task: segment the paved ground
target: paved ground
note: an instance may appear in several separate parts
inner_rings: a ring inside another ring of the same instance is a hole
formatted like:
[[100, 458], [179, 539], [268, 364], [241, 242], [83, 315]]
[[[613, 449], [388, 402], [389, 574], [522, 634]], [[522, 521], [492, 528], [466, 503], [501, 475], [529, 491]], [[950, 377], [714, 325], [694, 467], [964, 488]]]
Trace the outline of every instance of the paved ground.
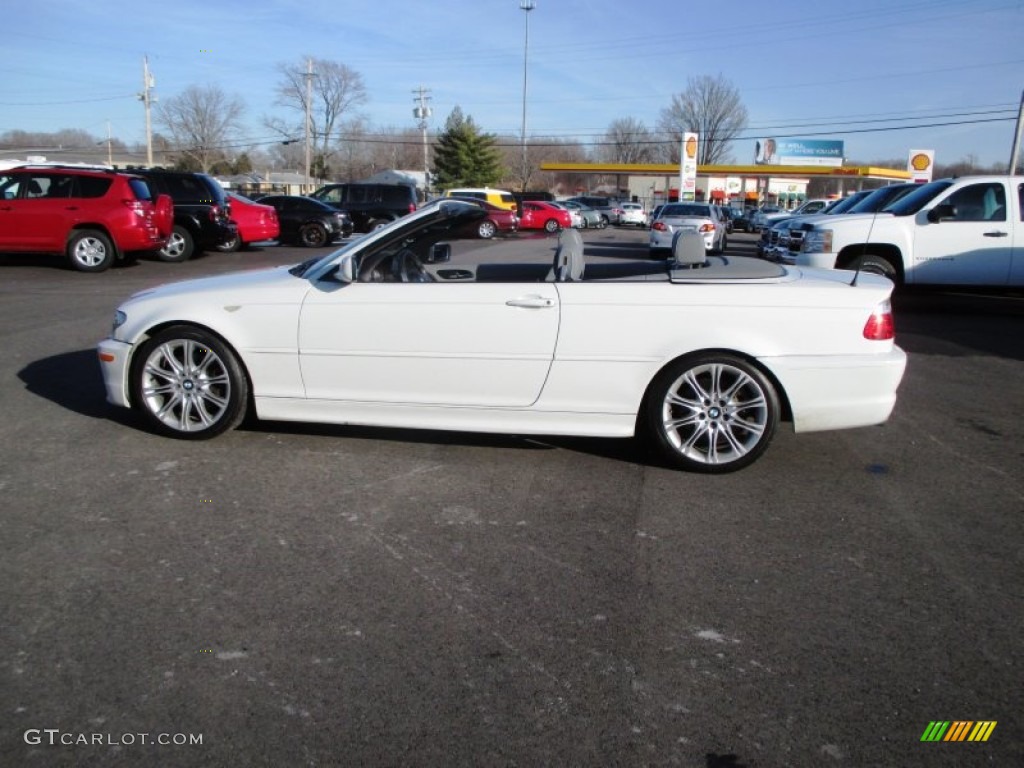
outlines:
[[[895, 414], [885, 427], [799, 437], [783, 432], [763, 459], [741, 474], [708, 478], [661, 469], [625, 441], [556, 440], [292, 425], [262, 425], [196, 444], [157, 438], [105, 405], [93, 349], [120, 298], [148, 284], [245, 266], [296, 261], [308, 252], [269, 248], [173, 265], [148, 262], [98, 275], [79, 275], [38, 259], [0, 257], [0, 391], [5, 415], [0, 425], [0, 765], [248, 766], [427, 765], [939, 766], [1024, 764], [1021, 646], [1024, 525], [1024, 307], [1018, 295], [911, 294], [896, 299], [898, 335], [911, 361]], [[920, 743], [933, 720], [996, 720], [987, 743]], [[160, 734], [202, 736], [202, 745], [146, 745]], [[605, 243], [643, 241], [643, 233], [604, 232]], [[739, 235], [732, 249], [749, 249], [752, 238]]]

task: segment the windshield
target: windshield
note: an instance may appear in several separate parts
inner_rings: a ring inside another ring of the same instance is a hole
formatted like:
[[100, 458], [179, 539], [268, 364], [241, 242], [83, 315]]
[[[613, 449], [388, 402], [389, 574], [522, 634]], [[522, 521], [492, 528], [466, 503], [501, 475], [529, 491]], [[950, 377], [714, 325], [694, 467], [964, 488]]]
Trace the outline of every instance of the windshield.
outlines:
[[873, 191], [850, 209], [848, 213], [872, 213], [884, 210], [893, 203], [916, 189], [918, 185], [893, 185], [879, 188]]
[[862, 191], [853, 194], [839, 201], [827, 211], [828, 215], [846, 213], [854, 206], [866, 197], [870, 193]]
[[695, 205], [680, 205], [667, 205], [661, 212], [661, 217], [679, 216], [700, 217], [710, 217], [710, 210], [707, 206]]
[[316, 280], [333, 270], [340, 257], [354, 250], [358, 251], [356, 269], [368, 259], [375, 259], [385, 252], [393, 252], [403, 248], [415, 247], [422, 259], [431, 244], [440, 240], [450, 232], [487, 216], [487, 212], [477, 204], [446, 199], [435, 201], [393, 224], [353, 240], [342, 247], [314, 261], [293, 267], [290, 272], [298, 277]]
[[898, 216], [912, 215], [918, 212], [928, 203], [952, 185], [952, 180], [945, 179], [925, 184], [888, 206], [883, 210]]

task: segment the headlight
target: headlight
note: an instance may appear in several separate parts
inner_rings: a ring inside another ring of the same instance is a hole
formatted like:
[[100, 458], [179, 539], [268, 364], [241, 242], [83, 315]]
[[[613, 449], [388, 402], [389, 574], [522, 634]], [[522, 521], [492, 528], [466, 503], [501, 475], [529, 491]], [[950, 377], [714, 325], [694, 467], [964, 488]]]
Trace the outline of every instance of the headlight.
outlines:
[[828, 253], [832, 252], [832, 248], [833, 234], [832, 230], [810, 230], [804, 235], [802, 243], [801, 250], [806, 253]]
[[126, 313], [120, 310], [117, 310], [114, 315], [111, 332], [111, 336], [115, 334], [117, 329], [127, 321], [127, 317]]

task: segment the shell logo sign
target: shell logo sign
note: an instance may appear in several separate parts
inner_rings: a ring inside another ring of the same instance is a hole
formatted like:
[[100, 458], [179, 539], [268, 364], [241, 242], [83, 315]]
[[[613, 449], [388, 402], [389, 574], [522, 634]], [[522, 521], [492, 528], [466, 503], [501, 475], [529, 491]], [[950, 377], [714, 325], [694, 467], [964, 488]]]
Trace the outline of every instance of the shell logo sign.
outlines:
[[693, 135], [689, 135], [685, 142], [685, 153], [687, 158], [692, 160], [696, 157], [697, 151], [697, 138]]
[[915, 183], [926, 183], [932, 181], [932, 176], [934, 161], [934, 150], [915, 150], [911, 149], [909, 154], [907, 171], [911, 174], [911, 180]]

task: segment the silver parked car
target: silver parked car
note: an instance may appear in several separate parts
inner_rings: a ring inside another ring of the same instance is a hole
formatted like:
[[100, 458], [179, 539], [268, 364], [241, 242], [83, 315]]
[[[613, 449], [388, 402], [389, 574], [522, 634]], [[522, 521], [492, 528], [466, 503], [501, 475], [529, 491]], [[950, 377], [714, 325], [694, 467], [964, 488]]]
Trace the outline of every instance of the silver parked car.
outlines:
[[582, 203], [570, 200], [559, 201], [559, 205], [579, 213], [581, 220], [580, 228], [605, 228], [606, 222], [600, 212]]
[[715, 206], [705, 203], [672, 203], [664, 206], [649, 230], [649, 243], [651, 257], [667, 256], [671, 249], [674, 234], [678, 231], [695, 231], [703, 237], [706, 251], [718, 254], [727, 248], [727, 236], [725, 224], [715, 211]]

